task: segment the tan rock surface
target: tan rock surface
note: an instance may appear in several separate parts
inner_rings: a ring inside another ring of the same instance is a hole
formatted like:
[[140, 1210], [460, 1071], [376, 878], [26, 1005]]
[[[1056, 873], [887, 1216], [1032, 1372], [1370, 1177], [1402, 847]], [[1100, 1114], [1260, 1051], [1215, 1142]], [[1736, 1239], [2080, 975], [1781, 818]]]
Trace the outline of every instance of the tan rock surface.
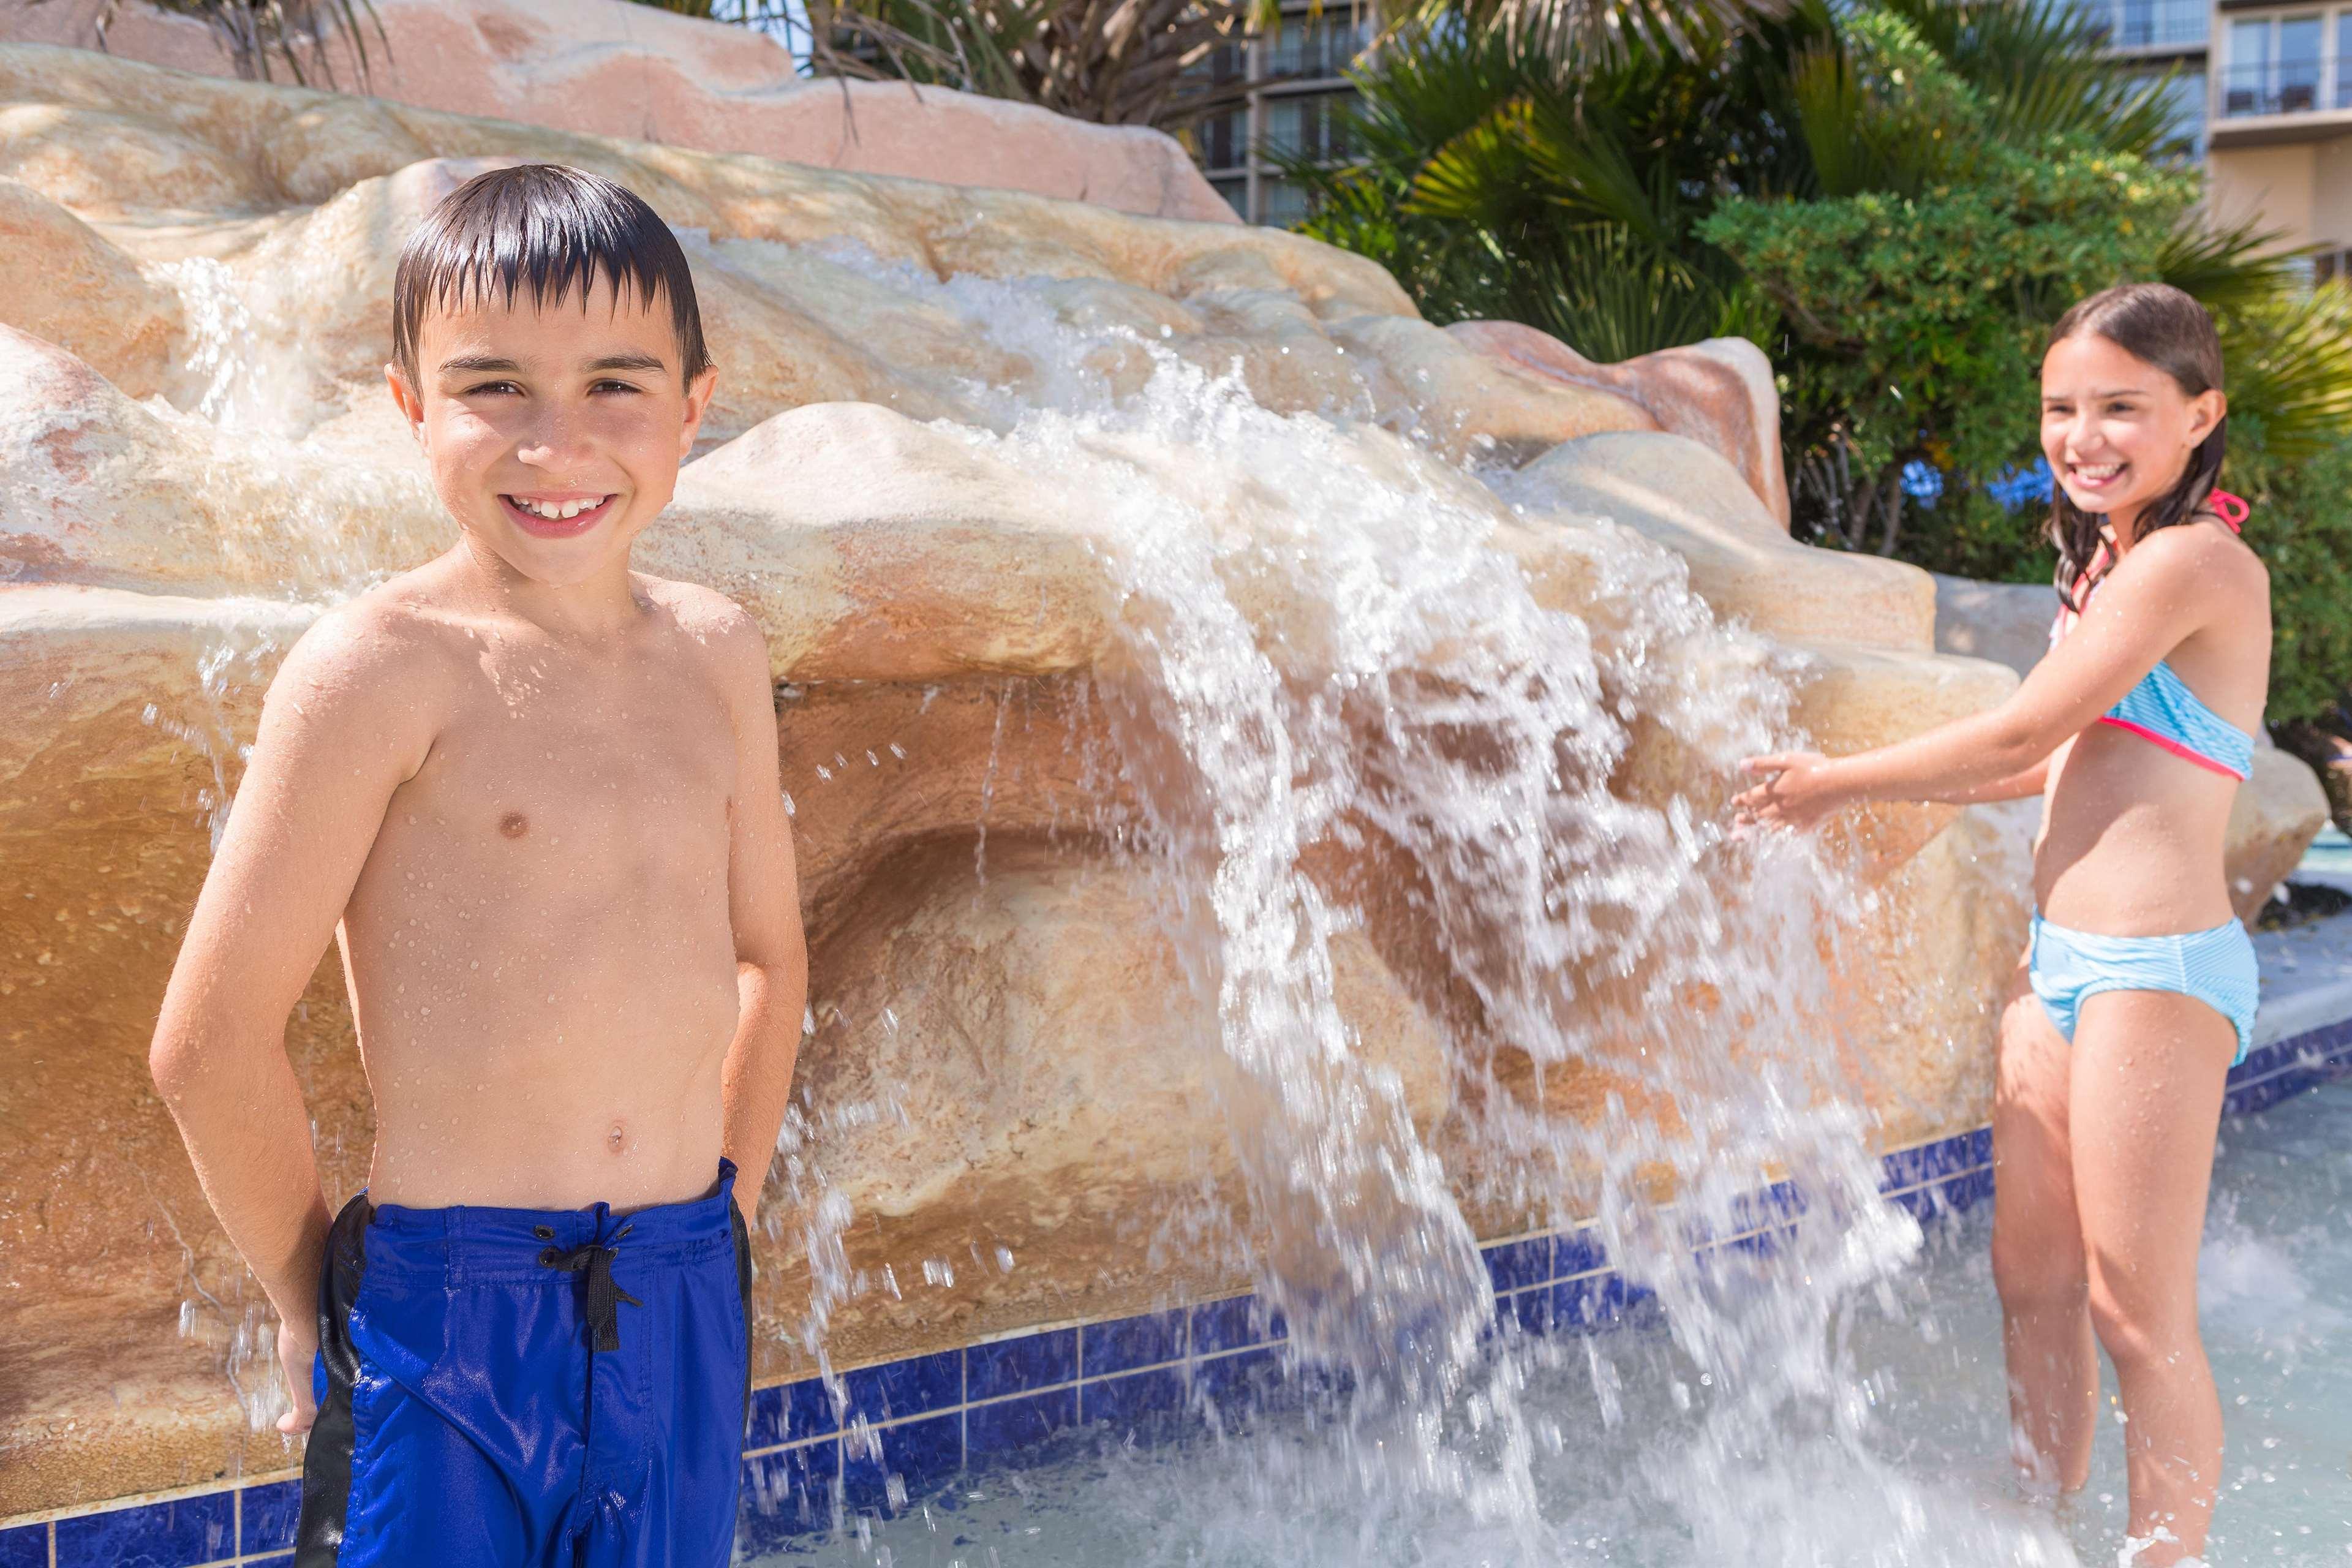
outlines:
[[1689, 563], [1692, 586], [1722, 616], [1799, 639], [1856, 643], [1925, 650], [1933, 645], [1936, 605], [1934, 582], [1919, 569], [1873, 556], [1828, 552], [1795, 543], [1724, 456], [1679, 434], [1625, 433], [1565, 441], [1519, 470], [1507, 492], [1530, 507], [1613, 520], [1673, 550]]
[[[153, 1010], [275, 660], [322, 606], [446, 545], [451, 531], [379, 385], [390, 258], [415, 216], [487, 160], [557, 157], [624, 179], [681, 226], [733, 391], [640, 558], [734, 595], [769, 637], [821, 1010], [805, 1074], [814, 1121], [764, 1208], [758, 1373], [806, 1369], [819, 1166], [857, 1218], [839, 1261], [880, 1284], [831, 1302], [824, 1345], [837, 1367], [1071, 1315], [1122, 1311], [1235, 1286], [1239, 1152], [1266, 1099], [1221, 1094], [1215, 981], [1186, 850], [1200, 766], [1155, 675], [1155, 602], [1113, 500], [1133, 492], [1193, 520], [1242, 646], [1287, 691], [1326, 687], [1363, 605], [1315, 552], [1359, 496], [1407, 496], [1514, 563], [1538, 605], [1580, 626], [1629, 738], [1600, 779], [1642, 809], [1713, 811], [1723, 781], [1692, 778], [1744, 720], [1700, 699], [1773, 661], [1793, 671], [1797, 724], [1833, 751], [1883, 742], [1999, 697], [2006, 672], [1931, 653], [1918, 574], [1790, 544], [1747, 474], [1674, 436], [1631, 393], [1509, 370], [1425, 325], [1377, 267], [1294, 237], [1139, 217], [1012, 193], [950, 189], [166, 72], [81, 51], [0, 47], [0, 218], [32, 238], [1, 260], [0, 551], [0, 854], [22, 899], [0, 900], [0, 1514], [283, 1465], [288, 1455], [220, 1373], [260, 1324], [143, 1069]], [[1618, 1095], [1634, 1116], [1671, 1121], [1677, 1106], [1615, 1058], [1501, 1068], [1456, 1047], [1491, 1030], [1428, 915], [1434, 878], [1372, 823], [1349, 823], [1307, 856], [1314, 884], [1362, 920], [1332, 942], [1336, 995], [1367, 1080], [1392, 1072], [1412, 1121], [1444, 1129], [1474, 1088], [1590, 1126]], [[1867, 824], [1879, 877], [1868, 951], [1950, 972], [1859, 1016], [1885, 1126], [1936, 1131], [1977, 1114], [1971, 981], [2008, 907], [1931, 811]], [[359, 1184], [372, 1133], [336, 970], [326, 963], [289, 1034], [334, 1196]], [[1150, 395], [1214, 408], [1223, 376], [1276, 412], [1342, 409], [1354, 422], [1281, 426], [1328, 469], [1289, 490], [1184, 427], [1105, 414]], [[1530, 460], [1508, 500], [1442, 458], [1445, 453]], [[1482, 1224], [1524, 1221], [1466, 1163], [1454, 1173]], [[1560, 981], [1601, 995], [1622, 981], [1599, 961]], [[1718, 633], [1683, 584], [1758, 635]], [[52, 267], [71, 287], [20, 286], [23, 266]]]
[[[764, 34], [611, 0], [479, 0], [457, 7], [434, 0], [374, 0], [367, 83], [373, 96], [420, 108], [488, 114], [536, 125], [962, 185], [1006, 187], [1160, 216], [1232, 224], [1235, 216], [1172, 139], [1146, 128], [1076, 122], [1025, 105], [926, 87], [803, 79], [782, 44]], [[233, 62], [202, 22], [127, 6], [110, 21], [106, 47], [121, 58], [200, 74], [233, 76]], [[103, 0], [0, 0], [0, 40], [93, 47]], [[328, 59], [337, 82], [356, 89], [359, 63], [339, 48]]]
[[1556, 339], [1518, 322], [1465, 321], [1445, 330], [1471, 350], [1498, 363], [1543, 379], [1604, 391], [1630, 400], [1650, 414], [1657, 427], [1705, 446], [1731, 462], [1785, 535], [1790, 526], [1790, 506], [1780, 445], [1779, 396], [1770, 363], [1761, 350], [1743, 338], [1721, 338], [1648, 354], [1613, 365], [1595, 364]]

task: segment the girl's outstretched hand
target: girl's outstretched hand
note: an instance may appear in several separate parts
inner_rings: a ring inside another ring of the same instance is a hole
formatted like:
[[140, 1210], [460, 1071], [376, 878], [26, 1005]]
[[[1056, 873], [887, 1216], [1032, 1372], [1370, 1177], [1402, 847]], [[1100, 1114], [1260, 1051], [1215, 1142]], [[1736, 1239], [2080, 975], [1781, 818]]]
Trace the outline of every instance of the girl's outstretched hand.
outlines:
[[1811, 827], [1846, 802], [1844, 793], [1832, 784], [1824, 770], [1830, 759], [1818, 752], [1801, 752], [1769, 754], [1747, 759], [1740, 764], [1743, 773], [1764, 780], [1732, 799], [1736, 823], [1744, 826], [1776, 826], [1797, 829]]

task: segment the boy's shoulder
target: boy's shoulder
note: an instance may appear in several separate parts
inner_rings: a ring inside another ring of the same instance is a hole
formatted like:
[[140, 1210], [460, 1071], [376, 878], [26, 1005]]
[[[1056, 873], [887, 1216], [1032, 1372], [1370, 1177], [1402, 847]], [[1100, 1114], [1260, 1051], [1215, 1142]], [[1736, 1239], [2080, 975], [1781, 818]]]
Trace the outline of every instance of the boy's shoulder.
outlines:
[[416, 681], [452, 669], [466, 633], [454, 616], [435, 603], [422, 570], [400, 574], [323, 612], [290, 650], [283, 668], [312, 679], [370, 685], [396, 680], [414, 692]]
[[739, 604], [722, 593], [697, 584], [632, 572], [633, 584], [649, 605], [665, 613], [679, 630], [709, 652], [720, 667], [739, 676], [755, 662], [764, 679], [768, 666], [766, 638], [753, 617]]

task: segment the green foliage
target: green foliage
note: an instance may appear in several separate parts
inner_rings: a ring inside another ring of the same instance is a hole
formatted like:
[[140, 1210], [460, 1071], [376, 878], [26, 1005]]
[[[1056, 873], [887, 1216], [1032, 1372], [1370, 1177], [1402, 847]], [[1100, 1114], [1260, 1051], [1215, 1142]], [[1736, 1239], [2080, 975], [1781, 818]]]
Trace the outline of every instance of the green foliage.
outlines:
[[[2184, 288], [2212, 310], [2223, 337], [2232, 408], [2231, 483], [2263, 503], [2257, 541], [2273, 558], [2281, 712], [2301, 711], [2352, 677], [2344, 561], [2352, 543], [2352, 309], [2342, 288], [2310, 292], [2258, 229], [2208, 227], [2196, 175], [2177, 161], [2162, 85], [2133, 81], [2106, 61], [2077, 8], [2042, 0], [1795, 0], [1736, 29], [1713, 28], [1685, 44], [1596, 54], [1561, 83], [1554, 59], [1494, 28], [1437, 27], [1399, 36], [1360, 73], [1359, 165], [1340, 172], [1293, 169], [1318, 197], [1307, 232], [1382, 260], [1433, 321], [1496, 317], [1539, 325], [1591, 356], [1612, 361], [1710, 335], [1744, 334], [1768, 349], [1780, 374], [1785, 449], [1801, 536], [1979, 577], [2046, 582], [2053, 563], [2038, 513], [2005, 510], [1979, 485], [2037, 456], [2033, 383], [2049, 327], [2072, 301], [2119, 280], [2155, 277]], [[1906, 495], [1900, 479], [1914, 461], [1942, 471], [1943, 495], [1932, 502]]]
[[1809, 201], [1734, 198], [1722, 204], [1698, 228], [1768, 293], [1806, 353], [1808, 413], [1830, 427], [1815, 438], [1843, 440], [1864, 468], [1877, 473], [1919, 458], [1963, 474], [1992, 475], [2032, 449], [2035, 424], [2032, 390], [2048, 324], [2074, 300], [2121, 279], [2152, 274], [2165, 238], [2195, 197], [2192, 179], [2068, 135], [2048, 138], [2035, 155], [1995, 143], [1976, 146], [1968, 176], [1906, 193], [1878, 189]]

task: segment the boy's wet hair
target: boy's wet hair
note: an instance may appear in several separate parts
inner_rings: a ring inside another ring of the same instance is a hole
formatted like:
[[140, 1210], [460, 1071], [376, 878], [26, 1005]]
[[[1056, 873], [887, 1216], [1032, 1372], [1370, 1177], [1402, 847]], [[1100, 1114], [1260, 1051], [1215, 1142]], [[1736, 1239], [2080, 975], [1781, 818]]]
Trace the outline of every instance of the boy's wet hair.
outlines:
[[[2166, 283], [2117, 285], [2079, 301], [2061, 317], [2050, 334], [2048, 349], [2079, 334], [2095, 334], [2167, 374], [2189, 399], [2223, 385], [2223, 357], [2218, 330], [2208, 310], [2185, 291]], [[2048, 533], [2058, 552], [2055, 583], [2063, 603], [2079, 614], [2078, 584], [2085, 598], [2089, 584], [2082, 583], [2100, 550], [2102, 516], [2076, 507], [2054, 478]], [[2142, 510], [2137, 537], [2194, 520], [2218, 484], [2227, 446], [2225, 416], [2192, 453], [2179, 482]]]
[[420, 385], [417, 340], [427, 308], [457, 309], [499, 298], [509, 307], [524, 292], [540, 307], [575, 297], [584, 302], [599, 279], [610, 284], [618, 301], [667, 302], [681, 353], [682, 379], [688, 384], [709, 365], [690, 270], [674, 233], [643, 199], [614, 182], [580, 169], [539, 163], [499, 169], [478, 175], [445, 199], [419, 226], [402, 252], [394, 281], [393, 355], [413, 385]]

